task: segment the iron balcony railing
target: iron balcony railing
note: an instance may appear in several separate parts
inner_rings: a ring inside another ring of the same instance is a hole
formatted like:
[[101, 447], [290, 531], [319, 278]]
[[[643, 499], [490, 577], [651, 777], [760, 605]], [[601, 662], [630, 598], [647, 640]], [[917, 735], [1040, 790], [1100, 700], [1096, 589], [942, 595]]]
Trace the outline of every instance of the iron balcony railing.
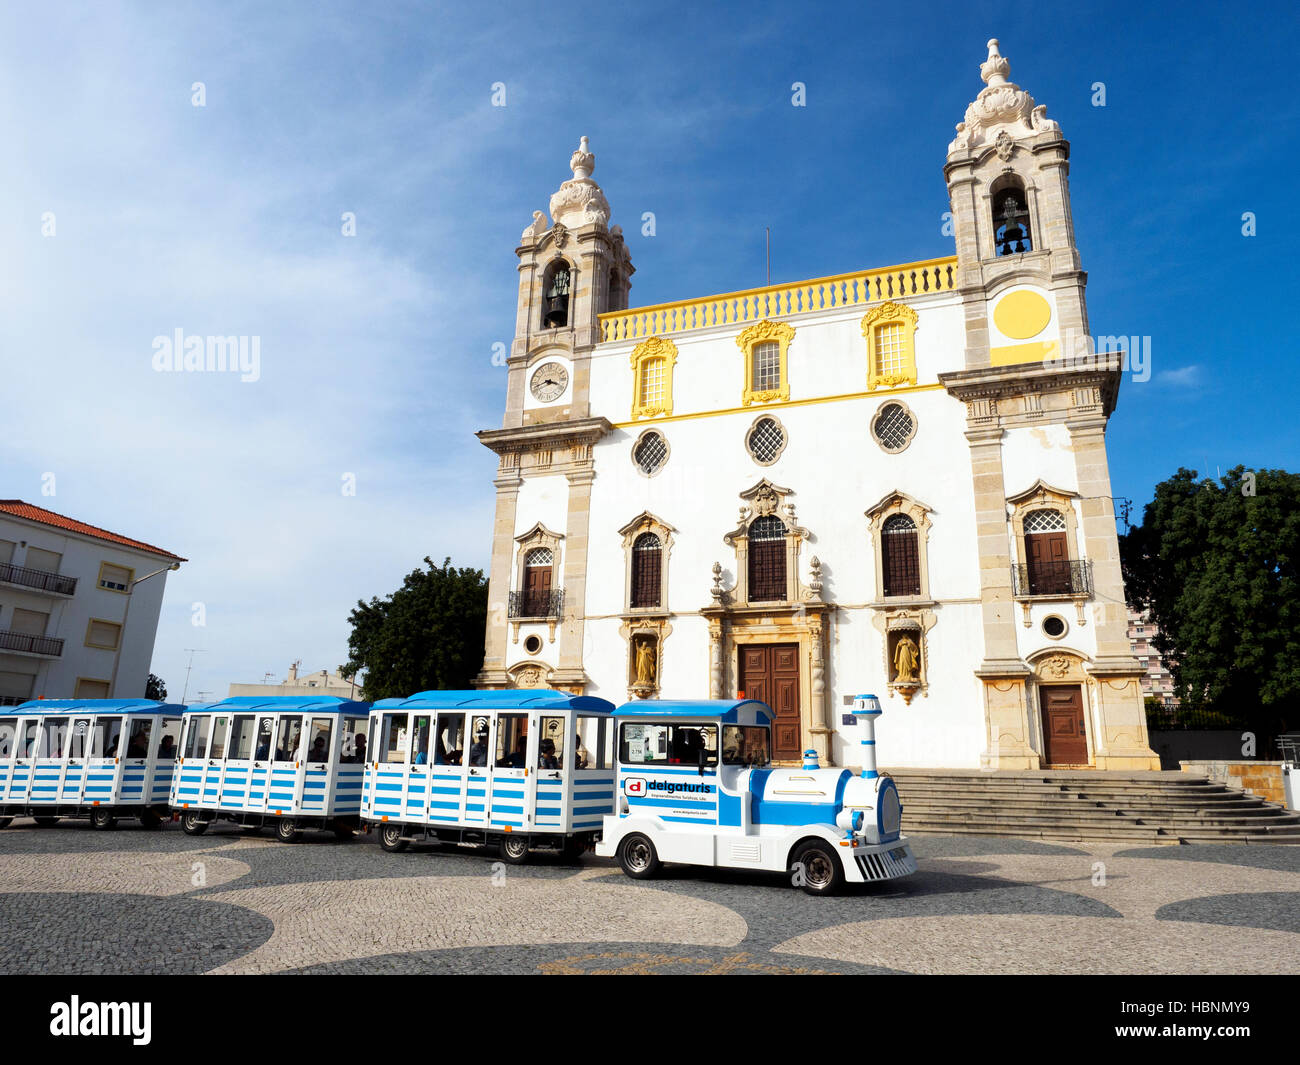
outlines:
[[7, 563], [0, 563], [0, 582], [6, 582], [65, 595], [74, 595], [78, 578], [61, 575], [41, 570], [17, 566]]
[[509, 593], [508, 617], [512, 619], [533, 618], [558, 618], [562, 616], [564, 592], [561, 588], [538, 592], [513, 591]]
[[61, 656], [64, 645], [64, 639], [15, 632], [8, 630], [0, 630], [0, 650], [6, 650], [39, 654], [55, 657]]
[[1063, 561], [1013, 565], [1014, 593], [1016, 597], [1088, 596], [1092, 593], [1091, 562], [1086, 560]]

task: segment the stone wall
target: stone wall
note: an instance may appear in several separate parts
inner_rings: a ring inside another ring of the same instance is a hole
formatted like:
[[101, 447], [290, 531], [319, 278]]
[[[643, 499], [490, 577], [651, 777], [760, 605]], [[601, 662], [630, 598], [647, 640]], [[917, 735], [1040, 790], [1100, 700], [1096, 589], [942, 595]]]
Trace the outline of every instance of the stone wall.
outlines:
[[1283, 775], [1283, 763], [1279, 761], [1216, 760], [1180, 761], [1182, 771], [1207, 776], [1211, 780], [1282, 805], [1286, 803]]

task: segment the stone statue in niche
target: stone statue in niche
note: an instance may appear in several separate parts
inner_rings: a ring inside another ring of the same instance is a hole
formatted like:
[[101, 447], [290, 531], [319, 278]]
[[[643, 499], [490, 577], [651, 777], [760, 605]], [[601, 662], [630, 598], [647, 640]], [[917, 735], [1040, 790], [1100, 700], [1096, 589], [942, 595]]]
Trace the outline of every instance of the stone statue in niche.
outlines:
[[635, 663], [635, 670], [636, 674], [635, 687], [653, 688], [656, 684], [656, 652], [655, 641], [653, 637], [646, 637], [636, 640]]
[[898, 640], [894, 652], [895, 682], [901, 684], [914, 684], [918, 682], [917, 672], [919, 668], [920, 658], [918, 644], [909, 636], [903, 635]]

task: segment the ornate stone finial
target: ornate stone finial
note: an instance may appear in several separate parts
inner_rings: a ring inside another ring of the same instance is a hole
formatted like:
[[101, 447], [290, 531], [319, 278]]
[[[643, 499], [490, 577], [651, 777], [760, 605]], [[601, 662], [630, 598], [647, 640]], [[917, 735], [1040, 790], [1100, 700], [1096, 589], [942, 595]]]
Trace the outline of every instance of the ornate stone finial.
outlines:
[[590, 152], [588, 137], [582, 136], [577, 150], [572, 154], [569, 165], [576, 179], [581, 179], [589, 178], [594, 169], [595, 156]]
[[998, 39], [991, 39], [987, 42], [988, 52], [988, 59], [980, 66], [981, 78], [987, 85], [994, 86], [1006, 83], [1010, 68], [1009, 61], [1000, 55]]
[[716, 603], [722, 600], [724, 593], [722, 586], [722, 568], [720, 562], [714, 562], [712, 567], [713, 583], [711, 594]]
[[818, 556], [814, 555], [810, 561], [810, 575], [809, 588], [814, 598], [819, 600], [823, 587], [821, 568], [822, 565]]

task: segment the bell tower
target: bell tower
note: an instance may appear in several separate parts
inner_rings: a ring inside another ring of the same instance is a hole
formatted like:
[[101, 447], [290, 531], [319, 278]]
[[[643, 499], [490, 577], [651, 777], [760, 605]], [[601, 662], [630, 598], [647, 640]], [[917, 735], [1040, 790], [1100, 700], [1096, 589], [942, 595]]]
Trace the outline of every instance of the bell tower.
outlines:
[[477, 433], [479, 440], [499, 456], [484, 665], [476, 683], [481, 687], [553, 687], [581, 693], [588, 681], [582, 664], [589, 509], [594, 473], [591, 448], [613, 427], [604, 417], [592, 415], [590, 400], [590, 358], [601, 338], [600, 313], [626, 308], [633, 266], [619, 226], [609, 226], [610, 206], [592, 175], [596, 162], [585, 135], [568, 162], [573, 175], [549, 198], [550, 219], [538, 209], [515, 250], [519, 260], [516, 329], [507, 363], [506, 405], [501, 428]]

